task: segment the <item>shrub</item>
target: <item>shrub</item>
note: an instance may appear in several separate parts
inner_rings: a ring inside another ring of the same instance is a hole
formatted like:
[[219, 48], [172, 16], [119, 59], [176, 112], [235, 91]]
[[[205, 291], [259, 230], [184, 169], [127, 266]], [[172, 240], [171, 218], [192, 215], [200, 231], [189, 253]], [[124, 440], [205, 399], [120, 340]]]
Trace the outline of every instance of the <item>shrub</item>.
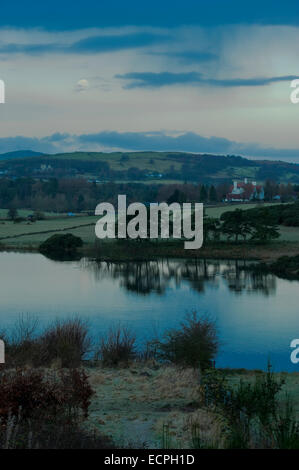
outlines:
[[78, 248], [82, 247], [83, 243], [81, 238], [73, 235], [70, 233], [65, 234], [56, 234], [52, 236], [46, 240], [40, 245], [39, 249], [41, 253], [52, 256], [64, 256], [73, 255], [77, 253]]
[[6, 367], [18, 367], [28, 365], [37, 367], [42, 366], [50, 366], [55, 362], [64, 367], [78, 367], [86, 354], [91, 350], [91, 341], [89, 337], [87, 323], [77, 318], [66, 320], [57, 320], [51, 325], [38, 335], [37, 332], [37, 322], [33, 317], [27, 316], [28, 317], [21, 316], [9, 335], [3, 331], [0, 336], [5, 342]]
[[12, 207], [7, 211], [7, 218], [11, 220], [13, 220], [17, 218], [18, 216], [18, 212], [16, 208]]
[[120, 364], [128, 365], [130, 361], [136, 357], [136, 344], [135, 346], [136, 339], [135, 334], [128, 328], [124, 326], [118, 325], [109, 329], [107, 336], [101, 338], [99, 349], [97, 353], [97, 357], [101, 360], [104, 366], [112, 367], [116, 367]]
[[245, 415], [249, 423], [256, 416], [263, 425], [267, 425], [271, 419], [277, 415], [279, 405], [277, 396], [285, 383], [283, 379], [276, 380], [274, 374], [271, 370], [271, 365], [268, 364], [267, 372], [256, 378], [254, 383], [246, 383], [241, 380], [237, 388], [230, 391], [230, 400], [227, 404], [227, 411], [236, 419], [238, 419], [241, 413]]
[[38, 340], [40, 352], [39, 365], [48, 365], [57, 360], [61, 361], [61, 367], [78, 367], [86, 354], [90, 351], [91, 345], [91, 341], [88, 334], [88, 324], [78, 318], [62, 321], [63, 320], [58, 320], [51, 326], [47, 328]]
[[62, 449], [113, 448], [113, 442], [97, 433], [92, 433], [81, 427], [81, 417], [88, 417], [88, 410], [93, 392], [88, 382], [88, 378], [83, 371], [75, 370], [62, 371], [58, 374], [50, 374], [40, 370], [23, 370], [19, 369], [14, 371], [5, 371], [0, 374], [0, 449], [35, 449], [39, 448], [48, 449]]
[[5, 341], [5, 355], [6, 365], [16, 367], [24, 365], [34, 365], [40, 354], [37, 342], [37, 335], [38, 323], [37, 319], [29, 315], [21, 315], [16, 322], [9, 335], [6, 331], [1, 331], [0, 337]]
[[281, 379], [276, 379], [269, 362], [267, 372], [257, 376], [253, 382], [240, 381], [237, 385], [233, 386], [228, 383], [224, 374], [219, 371], [207, 371], [202, 378], [201, 383], [202, 402], [205, 406], [212, 407], [223, 413], [228, 425], [229, 432], [227, 443], [228, 448], [268, 447], [283, 448], [299, 448], [299, 425], [293, 417], [292, 410], [287, 402], [285, 413], [280, 408], [278, 396], [285, 382]]
[[36, 220], [45, 220], [45, 214], [43, 212], [39, 211], [35, 211], [33, 215], [33, 218]]
[[23, 420], [39, 418], [43, 417], [46, 421], [50, 418], [60, 421], [65, 421], [70, 422], [76, 420], [81, 412], [86, 417], [88, 414], [88, 409], [93, 392], [88, 382], [88, 378], [84, 372], [75, 369], [67, 371], [62, 371], [58, 374], [50, 374], [41, 370], [23, 369], [19, 369], [11, 371], [3, 371], [0, 375], [0, 417], [5, 423], [10, 416], [18, 417], [20, 415]]
[[15, 224], [23, 222], [26, 220], [24, 217], [15, 217], [13, 220]]
[[203, 370], [210, 367], [217, 353], [219, 345], [215, 323], [206, 316], [199, 317], [196, 312], [191, 312], [181, 324], [181, 328], [167, 331], [164, 335], [163, 341], [155, 341], [157, 353], [157, 357], [164, 361], [188, 367], [199, 368]]
[[299, 449], [299, 422], [295, 419], [293, 407], [288, 397], [286, 402], [280, 411], [275, 417], [274, 421], [267, 431], [274, 442], [276, 447], [280, 449]]
[[49, 421], [45, 422], [40, 419], [27, 421], [14, 417], [10, 417], [4, 426], [0, 424], [0, 449], [111, 449], [115, 448], [113, 442], [108, 438], [95, 431], [91, 432], [83, 428], [77, 423], [67, 424], [69, 423], [60, 423]]
[[221, 371], [216, 369], [210, 369], [205, 371], [205, 372], [201, 378], [200, 385], [200, 402], [203, 406], [208, 407], [224, 407], [227, 403], [230, 396], [230, 392], [225, 374]]

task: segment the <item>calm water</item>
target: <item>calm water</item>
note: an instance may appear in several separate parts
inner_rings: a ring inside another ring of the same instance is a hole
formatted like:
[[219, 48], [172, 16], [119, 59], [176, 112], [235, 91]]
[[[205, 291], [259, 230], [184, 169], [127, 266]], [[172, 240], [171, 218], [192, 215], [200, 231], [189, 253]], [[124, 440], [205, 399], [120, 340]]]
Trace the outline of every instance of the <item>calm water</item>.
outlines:
[[149, 338], [167, 328], [177, 326], [186, 313], [193, 310], [208, 313], [216, 320], [222, 344], [216, 365], [224, 367], [265, 368], [269, 356], [276, 370], [299, 370], [299, 365], [292, 365], [290, 358], [290, 340], [299, 337], [299, 282], [283, 280], [271, 275], [257, 275], [243, 269], [245, 262], [227, 261], [213, 261], [167, 260], [143, 263], [98, 263], [88, 260], [69, 262], [52, 261], [38, 254], [0, 253], [0, 327], [12, 325], [21, 313], [29, 313], [39, 317], [41, 326], [59, 316], [65, 318], [76, 314], [89, 319], [93, 333], [105, 331], [113, 322], [121, 321], [129, 323], [141, 338]]

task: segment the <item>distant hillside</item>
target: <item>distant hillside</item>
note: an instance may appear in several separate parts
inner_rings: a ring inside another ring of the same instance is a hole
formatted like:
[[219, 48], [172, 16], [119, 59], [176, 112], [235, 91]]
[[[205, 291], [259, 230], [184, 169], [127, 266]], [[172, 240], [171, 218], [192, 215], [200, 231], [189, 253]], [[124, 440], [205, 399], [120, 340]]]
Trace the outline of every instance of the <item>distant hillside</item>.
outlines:
[[299, 165], [280, 161], [264, 161], [250, 160], [241, 156], [229, 155], [194, 154], [179, 152], [114, 152], [110, 153], [94, 152], [77, 152], [48, 155], [39, 154], [28, 150], [8, 153], [0, 155], [0, 169], [12, 176], [64, 177], [77, 176], [104, 181], [130, 181], [193, 182], [216, 183], [246, 178], [260, 182], [270, 179], [278, 182], [299, 184]]
[[17, 151], [14, 151], [0, 154], [0, 160], [7, 160], [23, 158], [28, 158], [36, 156], [40, 156], [44, 155], [44, 154], [40, 152], [36, 152], [31, 150], [21, 150]]

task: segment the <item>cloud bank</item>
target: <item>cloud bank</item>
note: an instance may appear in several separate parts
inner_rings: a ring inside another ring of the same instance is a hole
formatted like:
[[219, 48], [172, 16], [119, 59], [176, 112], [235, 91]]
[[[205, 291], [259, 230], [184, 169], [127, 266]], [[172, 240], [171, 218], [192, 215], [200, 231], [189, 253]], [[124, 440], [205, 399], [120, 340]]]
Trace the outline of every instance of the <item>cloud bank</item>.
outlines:
[[204, 78], [203, 74], [195, 72], [181, 73], [176, 73], [162, 72], [158, 73], [146, 72], [141, 73], [129, 73], [116, 75], [116, 78], [118, 78], [131, 81], [131, 82], [123, 87], [127, 89], [138, 88], [158, 88], [163, 86], [176, 85], [184, 85], [189, 84], [198, 86], [202, 85], [222, 87], [240, 87], [263, 86], [286, 81], [291, 81], [299, 77], [296, 75], [289, 75], [273, 77], [242, 78], [224, 79]]

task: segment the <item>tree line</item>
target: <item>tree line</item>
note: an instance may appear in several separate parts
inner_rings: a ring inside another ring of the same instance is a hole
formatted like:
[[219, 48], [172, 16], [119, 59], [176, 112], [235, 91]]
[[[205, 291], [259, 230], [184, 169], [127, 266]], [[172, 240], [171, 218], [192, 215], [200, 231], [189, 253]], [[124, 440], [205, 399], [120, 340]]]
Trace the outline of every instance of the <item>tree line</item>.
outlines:
[[[157, 184], [131, 183], [124, 182], [120, 183], [111, 182], [101, 183], [91, 182], [84, 178], [39, 178], [25, 177], [15, 178], [1, 177], [0, 182], [0, 208], [29, 208], [33, 210], [40, 211], [66, 212], [93, 211], [97, 204], [101, 202], [109, 202], [116, 204], [118, 194], [126, 194], [128, 203], [140, 201], [144, 203], [157, 202], [202, 202], [206, 204], [215, 204], [223, 201], [232, 186], [229, 182], [216, 184], [194, 183]], [[271, 201], [277, 194], [281, 197], [280, 202], [284, 202], [296, 200], [299, 194], [299, 185], [277, 185], [268, 181], [265, 185], [265, 199]], [[292, 213], [285, 212], [283, 217], [291, 224], [294, 217]], [[281, 217], [280, 209], [277, 209], [277, 218]]]

